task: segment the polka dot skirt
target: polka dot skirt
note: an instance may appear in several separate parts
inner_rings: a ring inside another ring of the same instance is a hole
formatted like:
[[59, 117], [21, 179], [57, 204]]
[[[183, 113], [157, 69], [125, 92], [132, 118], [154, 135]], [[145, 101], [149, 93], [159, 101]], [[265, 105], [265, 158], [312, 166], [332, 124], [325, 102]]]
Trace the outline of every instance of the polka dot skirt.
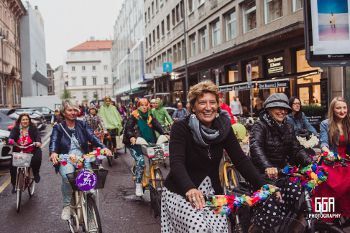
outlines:
[[262, 232], [273, 227], [277, 226], [282, 223], [286, 215], [291, 211], [293, 211], [296, 205], [299, 201], [301, 194], [301, 188], [299, 185], [286, 181], [281, 189], [282, 198], [284, 202], [282, 203], [277, 202], [273, 196], [266, 201], [255, 209], [255, 213], [253, 221], [256, 225], [262, 229]]
[[[225, 216], [217, 215], [212, 211], [207, 208], [201, 210], [197, 210], [182, 196], [169, 191], [168, 189], [164, 188], [162, 193], [161, 220], [161, 233], [166, 233], [228, 233], [228, 228], [227, 221]], [[203, 192], [204, 195], [213, 195], [214, 191], [212, 187], [210, 178], [206, 177], [200, 185], [198, 189]]]

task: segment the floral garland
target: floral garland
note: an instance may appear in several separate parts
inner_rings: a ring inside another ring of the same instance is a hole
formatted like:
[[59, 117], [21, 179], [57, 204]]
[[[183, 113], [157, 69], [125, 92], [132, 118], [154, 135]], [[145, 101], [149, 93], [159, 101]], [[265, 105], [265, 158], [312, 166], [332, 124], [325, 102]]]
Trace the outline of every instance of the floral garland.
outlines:
[[311, 191], [317, 187], [320, 184], [326, 181], [328, 176], [327, 172], [326, 172], [322, 166], [319, 166], [315, 163], [311, 164], [309, 164], [309, 165], [300, 169], [295, 166], [287, 166], [283, 168], [282, 173], [286, 174], [287, 175], [291, 175], [290, 180], [294, 183], [299, 183], [309, 191]]
[[253, 206], [265, 200], [272, 194], [278, 191], [278, 188], [265, 184], [258, 191], [254, 192], [252, 196], [242, 195], [243, 196], [227, 195], [216, 195], [210, 196], [208, 201], [206, 202], [206, 206], [213, 210], [215, 214], [225, 215], [227, 216], [233, 212], [236, 212], [240, 207], [244, 205]]
[[[329, 152], [325, 151], [321, 156], [322, 156], [324, 160], [331, 162], [342, 162], [343, 160], [344, 159], [337, 154], [339, 153]], [[346, 159], [350, 159], [350, 156], [346, 154], [346, 156], [345, 154]]]
[[74, 167], [78, 169], [82, 169], [84, 166], [84, 162], [93, 162], [97, 159], [101, 160], [106, 157], [104, 156], [107, 154], [107, 150], [98, 148], [96, 151], [91, 152], [87, 154], [82, 155], [81, 157], [75, 155], [61, 154], [58, 160], [61, 166], [66, 166], [68, 162], [69, 163], [73, 165]]

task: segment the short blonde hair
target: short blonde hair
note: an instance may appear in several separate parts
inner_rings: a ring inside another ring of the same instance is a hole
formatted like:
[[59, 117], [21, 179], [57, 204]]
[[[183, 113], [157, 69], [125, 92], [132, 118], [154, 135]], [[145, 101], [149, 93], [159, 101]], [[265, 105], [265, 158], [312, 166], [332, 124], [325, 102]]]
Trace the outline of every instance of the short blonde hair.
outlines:
[[64, 116], [64, 113], [67, 108], [70, 107], [78, 111], [80, 111], [79, 107], [71, 102], [71, 101], [68, 100], [64, 100], [62, 103], [60, 111], [61, 115]]
[[211, 81], [203, 81], [191, 87], [187, 96], [187, 98], [189, 101], [191, 108], [193, 108], [195, 103], [199, 96], [200, 97], [204, 95], [202, 94], [209, 93], [215, 95], [217, 103], [219, 103], [219, 89], [217, 85], [216, 85]]

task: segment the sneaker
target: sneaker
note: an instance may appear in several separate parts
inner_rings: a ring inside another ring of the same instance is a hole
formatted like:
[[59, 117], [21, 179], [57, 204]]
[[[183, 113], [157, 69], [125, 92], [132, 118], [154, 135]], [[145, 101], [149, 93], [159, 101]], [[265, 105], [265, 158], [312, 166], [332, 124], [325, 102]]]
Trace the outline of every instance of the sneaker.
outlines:
[[12, 188], [11, 193], [13, 194], [17, 193], [16, 192], [15, 186], [12, 186]]
[[71, 207], [69, 206], [65, 206], [62, 211], [61, 218], [63, 220], [69, 221], [68, 220], [70, 219], [71, 213]]
[[140, 183], [136, 183], [136, 186], [135, 195], [139, 197], [143, 196], [143, 191], [142, 184]]
[[34, 174], [34, 179], [35, 183], [39, 183], [40, 181], [40, 175], [38, 174]]

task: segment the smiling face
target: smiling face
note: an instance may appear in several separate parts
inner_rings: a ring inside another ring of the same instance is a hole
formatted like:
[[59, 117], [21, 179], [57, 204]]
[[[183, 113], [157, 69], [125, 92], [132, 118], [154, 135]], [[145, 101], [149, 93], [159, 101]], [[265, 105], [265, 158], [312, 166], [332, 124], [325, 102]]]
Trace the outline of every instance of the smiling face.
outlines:
[[108, 106], [110, 106], [112, 101], [110, 100], [112, 99], [106, 98], [105, 100], [105, 104]]
[[273, 117], [273, 119], [279, 123], [282, 123], [283, 121], [286, 117], [288, 113], [288, 110], [284, 108], [277, 107], [275, 108], [269, 108], [268, 110], [269, 114]]
[[299, 99], [295, 98], [295, 99], [292, 104], [292, 111], [295, 112], [299, 112], [301, 107], [301, 103]]
[[334, 106], [333, 111], [334, 117], [340, 120], [344, 119], [347, 115], [348, 111], [347, 104], [345, 102], [341, 101], [337, 101]]
[[20, 123], [23, 128], [27, 128], [29, 125], [30, 121], [28, 116], [27, 115], [23, 115], [25, 116], [22, 116]]
[[193, 111], [194, 112], [201, 123], [208, 127], [210, 127], [216, 116], [218, 109], [218, 103], [215, 95], [211, 93], [204, 93], [203, 95], [198, 97], [194, 104]]
[[72, 121], [76, 119], [77, 117], [78, 111], [74, 108], [71, 106], [67, 106], [64, 111], [64, 116], [66, 120]]
[[147, 112], [149, 109], [149, 103], [146, 99], [142, 99], [139, 101], [139, 105], [138, 109], [143, 113], [147, 113]]

